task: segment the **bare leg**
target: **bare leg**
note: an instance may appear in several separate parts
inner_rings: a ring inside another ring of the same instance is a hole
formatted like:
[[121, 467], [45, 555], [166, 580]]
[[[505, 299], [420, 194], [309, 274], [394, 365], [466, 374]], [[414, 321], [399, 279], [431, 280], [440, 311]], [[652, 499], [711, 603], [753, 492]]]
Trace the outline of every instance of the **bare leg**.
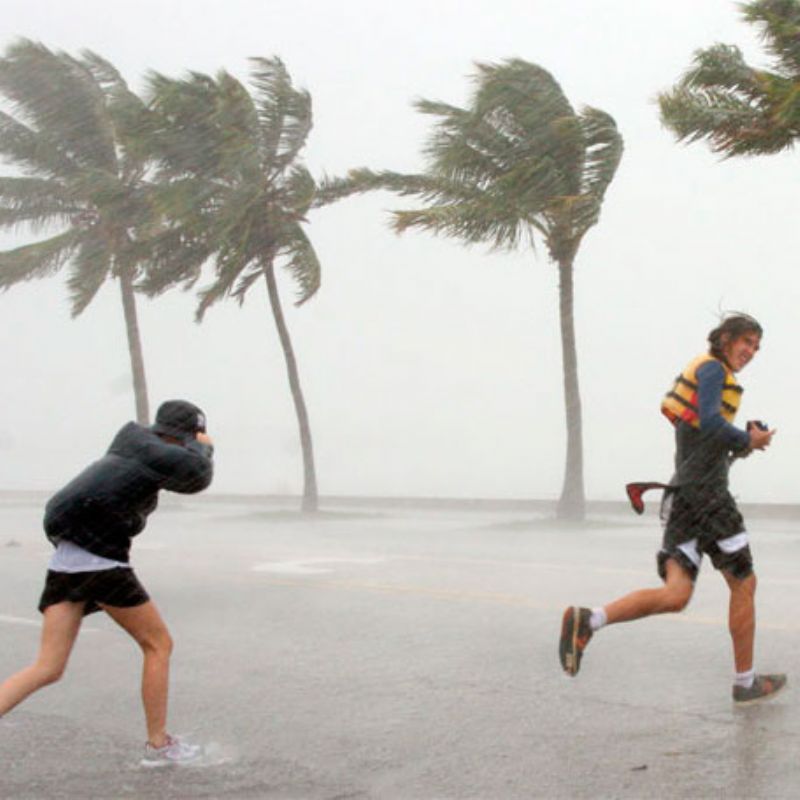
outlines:
[[629, 621], [656, 614], [681, 611], [688, 604], [694, 589], [690, 575], [673, 559], [669, 559], [666, 564], [666, 582], [659, 588], [637, 590], [616, 600], [605, 606], [608, 624]]
[[103, 605], [103, 609], [139, 644], [143, 652], [143, 668], [141, 689], [149, 743], [157, 748], [166, 743], [166, 726], [169, 676], [169, 662], [173, 644], [168, 630], [155, 605], [149, 601], [141, 605], [129, 608], [122, 608]]
[[735, 666], [736, 671], [740, 673], [750, 671], [753, 666], [755, 623], [755, 602], [756, 576], [752, 573], [744, 579], [735, 578], [726, 572], [722, 573], [730, 589], [729, 620], [729, 630], [732, 638]]
[[40, 649], [37, 659], [34, 663], [11, 676], [0, 685], [0, 716], [5, 714], [37, 690], [60, 679], [65, 669], [82, 621], [84, 604], [65, 601], [46, 608], [43, 614], [43, 622]]

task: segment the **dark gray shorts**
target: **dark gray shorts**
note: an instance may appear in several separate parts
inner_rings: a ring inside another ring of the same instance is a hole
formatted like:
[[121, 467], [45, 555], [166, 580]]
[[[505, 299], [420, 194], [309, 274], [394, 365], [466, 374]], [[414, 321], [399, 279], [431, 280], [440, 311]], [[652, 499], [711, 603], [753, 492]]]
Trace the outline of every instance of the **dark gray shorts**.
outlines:
[[41, 613], [49, 606], [65, 601], [85, 603], [84, 616], [101, 610], [100, 604], [116, 607], [127, 608], [144, 604], [150, 599], [148, 594], [131, 568], [116, 567], [107, 570], [73, 573], [56, 572], [48, 570], [44, 589], [41, 596], [38, 608]]
[[741, 580], [748, 577], [753, 571], [753, 559], [748, 543], [730, 552], [721, 548], [727, 545], [738, 545], [742, 537], [746, 543], [746, 533], [741, 533], [729, 540], [710, 543], [701, 550], [697, 545], [697, 539], [671, 548], [662, 548], [657, 555], [657, 565], [658, 573], [662, 580], [666, 580], [666, 562], [670, 559], [677, 561], [682, 568], [688, 573], [693, 581], [697, 579], [703, 555], [708, 555], [715, 569], [726, 572], [735, 578]]
[[693, 488], [666, 492], [662, 504], [661, 514], [664, 525], [664, 534], [661, 549], [657, 556], [658, 573], [662, 579], [666, 579], [666, 563], [670, 558], [678, 562], [689, 574], [694, 582], [697, 578], [703, 555], [709, 556], [715, 569], [726, 572], [739, 580], [749, 576], [753, 570], [753, 561], [743, 519], [733, 498], [725, 487], [703, 492]]
[[726, 485], [712, 485], [682, 486], [666, 491], [662, 502], [661, 517], [664, 527], [664, 537], [666, 542], [675, 543], [684, 542], [696, 539], [703, 543], [725, 539], [745, 531], [744, 521], [733, 497], [728, 490]]

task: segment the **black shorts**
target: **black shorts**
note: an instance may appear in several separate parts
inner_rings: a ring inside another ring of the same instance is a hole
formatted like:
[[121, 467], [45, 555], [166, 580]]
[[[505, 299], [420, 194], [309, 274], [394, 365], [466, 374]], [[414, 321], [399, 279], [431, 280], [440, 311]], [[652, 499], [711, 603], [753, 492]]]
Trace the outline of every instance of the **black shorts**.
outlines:
[[753, 572], [753, 560], [743, 519], [733, 498], [725, 488], [721, 487], [715, 491], [678, 490], [665, 492], [661, 512], [664, 529], [662, 547], [657, 556], [657, 566], [660, 577], [666, 580], [666, 562], [670, 559], [677, 561], [689, 574], [694, 582], [697, 577], [703, 555], [709, 556], [715, 569], [726, 572], [737, 579], [745, 579]]
[[70, 573], [48, 571], [38, 608], [41, 613], [49, 606], [65, 601], [76, 602], [84, 602], [84, 616], [100, 610], [100, 604], [115, 607], [127, 608], [141, 605], [149, 601], [149, 596], [132, 569], [124, 567], [116, 567], [110, 569], [86, 572]]
[[[709, 556], [715, 569], [726, 572], [735, 578], [741, 580], [748, 577], [753, 571], [753, 562], [752, 555], [749, 545], [745, 544], [731, 552], [724, 550], [720, 545], [725, 546], [730, 540], [710, 543], [701, 549], [697, 547], [697, 539], [690, 542], [672, 547], [666, 546], [661, 549], [657, 555], [657, 569], [662, 580], [666, 580], [666, 564], [668, 560], [673, 559], [689, 574], [693, 582], [697, 579], [703, 555]], [[745, 534], [741, 534], [731, 539], [737, 539]]]
[[686, 542], [695, 539], [704, 545], [734, 536], [745, 530], [744, 521], [734, 499], [725, 485], [689, 485], [666, 491], [662, 502], [661, 517], [664, 524], [664, 534], [665, 542], [674, 543]]

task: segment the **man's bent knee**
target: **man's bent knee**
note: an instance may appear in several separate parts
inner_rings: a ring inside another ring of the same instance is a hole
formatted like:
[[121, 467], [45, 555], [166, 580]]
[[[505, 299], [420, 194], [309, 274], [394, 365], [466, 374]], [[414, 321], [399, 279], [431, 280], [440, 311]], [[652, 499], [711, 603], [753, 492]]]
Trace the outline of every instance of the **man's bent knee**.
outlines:
[[665, 611], [672, 613], [679, 612], [685, 609], [689, 602], [692, 596], [692, 586], [668, 587], [665, 598]]
[[665, 583], [663, 588], [664, 596], [664, 611], [669, 612], [680, 612], [686, 607], [691, 599], [694, 588], [693, 576], [683, 565], [673, 558], [669, 558], [664, 561]]

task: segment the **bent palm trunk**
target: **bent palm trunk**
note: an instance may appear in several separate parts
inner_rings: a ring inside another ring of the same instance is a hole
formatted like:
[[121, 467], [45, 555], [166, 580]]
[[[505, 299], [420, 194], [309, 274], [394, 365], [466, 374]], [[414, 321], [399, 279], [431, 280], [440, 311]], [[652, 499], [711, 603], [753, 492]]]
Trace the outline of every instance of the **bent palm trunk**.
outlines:
[[132, 275], [124, 270], [120, 275], [120, 282], [129, 353], [131, 362], [133, 384], [136, 408], [136, 420], [142, 425], [149, 425], [149, 405], [142, 347], [135, 301]]
[[269, 300], [285, 359], [291, 392], [298, 421], [302, 451], [304, 470], [304, 488], [301, 509], [305, 512], [314, 512], [318, 510], [318, 494], [313, 453], [313, 448], [308, 415], [300, 383], [296, 360], [280, 303], [273, 263], [269, 261], [264, 263], [263, 268], [267, 284]]
[[558, 263], [560, 281], [559, 288], [560, 320], [563, 366], [563, 374], [567, 432], [567, 450], [563, 488], [557, 507], [557, 518], [579, 520], [585, 519], [585, 498], [583, 473], [582, 420], [581, 404], [577, 368], [577, 357], [574, 326], [573, 305], [573, 264], [571, 258]]

